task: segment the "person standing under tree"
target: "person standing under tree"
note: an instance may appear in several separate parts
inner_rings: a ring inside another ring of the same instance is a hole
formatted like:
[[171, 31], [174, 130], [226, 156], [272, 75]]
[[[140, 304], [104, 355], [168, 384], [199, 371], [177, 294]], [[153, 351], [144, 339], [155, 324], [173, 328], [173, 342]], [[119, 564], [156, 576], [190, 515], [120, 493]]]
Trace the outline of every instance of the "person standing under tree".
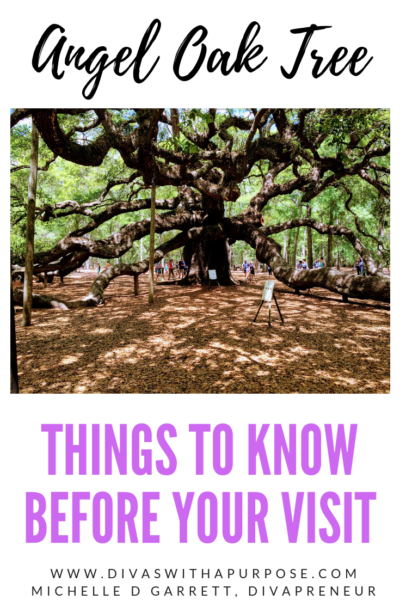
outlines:
[[182, 279], [184, 275], [184, 263], [183, 259], [180, 259], [178, 264], [179, 266], [179, 271], [178, 276]]
[[244, 274], [245, 274], [245, 280], [247, 283], [247, 280], [249, 272], [250, 265], [246, 258], [242, 266]]
[[23, 276], [19, 275], [14, 279], [13, 278], [12, 287], [13, 292], [18, 286], [22, 285], [22, 277]]
[[158, 279], [158, 277], [162, 275], [162, 265], [159, 261], [155, 266], [156, 272], [156, 282]]
[[249, 281], [251, 280], [255, 280], [255, 267], [252, 261], [250, 261], [249, 270]]
[[170, 280], [172, 274], [172, 278], [175, 279], [174, 272], [174, 268], [173, 261], [172, 258], [169, 262], [168, 269], [168, 280]]

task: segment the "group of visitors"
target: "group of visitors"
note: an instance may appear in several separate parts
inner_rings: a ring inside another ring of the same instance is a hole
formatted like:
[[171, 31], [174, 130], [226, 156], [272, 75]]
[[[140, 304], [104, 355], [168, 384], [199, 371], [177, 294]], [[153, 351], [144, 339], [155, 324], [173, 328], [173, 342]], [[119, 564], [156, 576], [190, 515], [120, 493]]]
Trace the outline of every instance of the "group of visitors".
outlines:
[[[304, 259], [299, 259], [299, 261], [296, 266], [297, 270], [309, 270], [308, 262]], [[315, 269], [319, 268], [323, 268], [327, 265], [326, 264], [322, 256], [321, 258], [316, 260], [312, 268]]]
[[[298, 270], [309, 270], [308, 262], [304, 259], [299, 259], [299, 261], [296, 266], [297, 271]], [[313, 265], [312, 269], [315, 269], [324, 268], [326, 265], [325, 261], [322, 256], [321, 258], [316, 260]], [[307, 291], [308, 294], [313, 295], [313, 293], [310, 287]]]
[[[253, 262], [251, 260], [250, 262], [246, 259], [245, 259], [242, 265], [242, 271], [244, 272], [245, 276], [245, 281], [255, 281], [255, 266]], [[268, 275], [271, 276], [272, 274], [272, 269], [269, 265], [267, 268], [268, 272]], [[236, 270], [241, 267], [234, 265], [234, 270]]]
[[[100, 272], [101, 268], [99, 263], [98, 262], [97, 267], [96, 269], [98, 274], [100, 274]], [[106, 269], [108, 269], [110, 267], [110, 263], [107, 261], [106, 265]]]
[[242, 266], [243, 271], [245, 275], [245, 281], [254, 281], [255, 279], [255, 266], [252, 261], [248, 262], [246, 258]]
[[313, 268], [322, 268], [326, 267], [326, 263], [322, 257], [321, 258], [316, 260]]
[[168, 280], [175, 279], [175, 272], [178, 279], [184, 277], [188, 271], [188, 267], [183, 259], [175, 262], [171, 259], [163, 267], [162, 262], [158, 262], [155, 266], [156, 272], [156, 282], [160, 276], [163, 280], [163, 274], [166, 278], [168, 274]]

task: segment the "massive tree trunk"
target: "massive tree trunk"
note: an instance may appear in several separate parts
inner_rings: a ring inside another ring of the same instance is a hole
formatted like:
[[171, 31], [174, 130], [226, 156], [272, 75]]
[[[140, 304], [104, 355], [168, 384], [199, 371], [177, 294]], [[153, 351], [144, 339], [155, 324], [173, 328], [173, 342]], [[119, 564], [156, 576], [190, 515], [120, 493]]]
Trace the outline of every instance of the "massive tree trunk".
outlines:
[[230, 245], [226, 239], [218, 240], [206, 240], [194, 241], [185, 246], [183, 254], [185, 262], [189, 268], [187, 276], [182, 281], [182, 285], [195, 283], [205, 285], [209, 283], [208, 272], [211, 269], [216, 270], [218, 280], [221, 285], [234, 285], [235, 283], [231, 277], [230, 250]]

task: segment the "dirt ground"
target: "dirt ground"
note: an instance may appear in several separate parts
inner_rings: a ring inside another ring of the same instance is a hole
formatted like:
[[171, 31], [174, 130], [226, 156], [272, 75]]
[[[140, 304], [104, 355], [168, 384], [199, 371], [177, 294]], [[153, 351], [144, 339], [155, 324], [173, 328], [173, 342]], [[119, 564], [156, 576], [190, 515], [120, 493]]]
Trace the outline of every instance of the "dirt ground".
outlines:
[[[18, 307], [16, 317], [18, 361], [21, 393], [355, 393], [390, 393], [390, 312], [388, 306], [370, 301], [341, 302], [341, 297], [321, 289], [314, 290], [314, 296], [289, 294], [290, 289], [275, 280], [276, 295], [285, 323], [281, 324], [276, 307], [272, 303], [272, 327], [268, 328], [268, 304], [262, 308], [256, 323], [253, 323], [267, 275], [259, 274], [254, 284], [243, 284], [243, 274], [237, 272], [233, 275], [242, 285], [224, 288], [157, 286], [154, 305], [148, 305], [148, 276], [140, 276], [140, 296], [133, 295], [133, 277], [119, 277], [105, 291], [106, 305], [94, 308], [64, 311], [56, 310], [33, 310], [32, 327], [22, 328], [22, 309]], [[64, 287], [58, 283], [49, 286], [45, 293], [70, 300], [83, 298], [89, 291], [95, 272], [87, 271], [67, 276]], [[34, 284], [34, 293], [44, 293], [42, 284]]]

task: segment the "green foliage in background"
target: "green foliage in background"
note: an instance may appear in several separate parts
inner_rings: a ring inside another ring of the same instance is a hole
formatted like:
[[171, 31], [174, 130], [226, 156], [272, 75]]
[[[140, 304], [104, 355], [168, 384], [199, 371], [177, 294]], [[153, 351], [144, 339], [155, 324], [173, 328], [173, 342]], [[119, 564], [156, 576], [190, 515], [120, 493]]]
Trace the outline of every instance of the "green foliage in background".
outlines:
[[[47, 171], [40, 170], [38, 175], [37, 207], [72, 200], [82, 204], [98, 199], [109, 180], [129, 176], [131, 171], [125, 166], [117, 151], [110, 151], [100, 167], [83, 167], [59, 158], [50, 164]], [[329, 115], [315, 126], [311, 116], [306, 123], [306, 130], [312, 131], [313, 126], [329, 133], [319, 153], [327, 157], [340, 153], [340, 158], [346, 163], [346, 149], [353, 132], [370, 125], [372, 138], [380, 137], [387, 142], [390, 132], [389, 110], [371, 110], [343, 120]], [[381, 196], [376, 189], [358, 177], [347, 177], [345, 183], [353, 195], [351, 208], [359, 218], [363, 231], [380, 238], [387, 249], [390, 245], [390, 202]], [[22, 168], [11, 173], [11, 226], [10, 244], [12, 253], [21, 254], [25, 249], [26, 209], [29, 168]], [[348, 195], [342, 186], [328, 188], [310, 202], [312, 217], [325, 223], [345, 225], [356, 231], [354, 216], [344, 208]], [[43, 222], [37, 219], [35, 227], [35, 251], [49, 250], [68, 233], [84, 225], [90, 218], [81, 214]], [[266, 224], [279, 223], [306, 215], [306, 206], [301, 203], [302, 191], [295, 191], [291, 195], [279, 196], [271, 200], [263, 212]], [[268, 169], [267, 161], [260, 161], [240, 186], [241, 196], [236, 203], [225, 203], [226, 216], [233, 217], [243, 211], [260, 188], [262, 175]], [[11, 130], [10, 151], [11, 168], [29, 165], [31, 118], [21, 122]], [[274, 236], [291, 264], [308, 253], [305, 228], [287, 230]], [[150, 218], [150, 209], [114, 217], [90, 234], [94, 240], [110, 236], [126, 224]], [[208, 128], [210, 117], [206, 109], [179, 109], [181, 130], [194, 128], [200, 132]], [[168, 151], [175, 148], [184, 153], [197, 152], [198, 148], [181, 133], [178, 140], [167, 125], [160, 125], [159, 141]], [[151, 191], [136, 184], [114, 187], [108, 195], [105, 205], [128, 200], [133, 192], [137, 198], [148, 198]], [[357, 257], [354, 249], [344, 237], [333, 237], [333, 258], [343, 265], [353, 265]], [[149, 236], [135, 242], [132, 247], [120, 260], [131, 263], [149, 255]], [[244, 258], [255, 260], [254, 250], [243, 242], [236, 242], [232, 247], [232, 263], [241, 264]], [[114, 112], [115, 122], [127, 132], [133, 131], [137, 125], [132, 110]], [[327, 252], [327, 237], [312, 231], [314, 260]], [[232, 126], [228, 132], [234, 137], [233, 150], [243, 150], [248, 133]], [[92, 118], [89, 114], [73, 116], [59, 116], [60, 123], [66, 120], [68, 128], [84, 124]], [[248, 115], [248, 109], [218, 109], [216, 116], [217, 124], [229, 114], [243, 116]], [[39, 165], [43, 167], [52, 157], [52, 153], [40, 139], [39, 152]], [[171, 186], [157, 188], [157, 198], [169, 198], [177, 195], [177, 189]], [[378, 260], [377, 245], [373, 239], [358, 233], [363, 243]], [[290, 180], [294, 175], [290, 168], [279, 175], [279, 182]], [[170, 231], [159, 236], [155, 243], [171, 239], [178, 232]], [[375, 159], [378, 166], [389, 167], [389, 156]], [[225, 143], [216, 135], [212, 141], [222, 149]], [[85, 137], [76, 133], [71, 138], [85, 144]], [[91, 259], [93, 265], [105, 265], [105, 260]], [[99, 132], [95, 128], [86, 135], [89, 140]], [[182, 248], [171, 254], [177, 260], [182, 253]], [[294, 108], [290, 117], [296, 121], [296, 112]], [[296, 256], [294, 250], [296, 235], [298, 239]], [[299, 166], [299, 170], [310, 168], [305, 164]]]

